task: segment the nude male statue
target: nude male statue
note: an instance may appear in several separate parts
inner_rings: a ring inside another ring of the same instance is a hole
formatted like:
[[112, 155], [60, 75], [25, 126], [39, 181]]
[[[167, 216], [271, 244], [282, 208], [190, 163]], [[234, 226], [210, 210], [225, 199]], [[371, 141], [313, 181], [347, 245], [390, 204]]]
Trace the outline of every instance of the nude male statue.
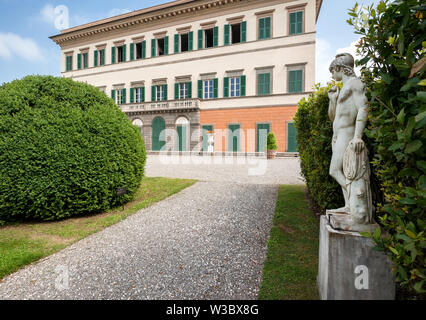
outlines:
[[343, 164], [345, 152], [349, 146], [357, 155], [364, 151], [365, 147], [362, 137], [366, 124], [368, 115], [367, 102], [364, 85], [360, 79], [356, 77], [354, 70], [354, 60], [353, 56], [347, 53], [338, 54], [330, 66], [330, 70], [333, 78], [337, 81], [342, 81], [343, 85], [341, 91], [337, 86], [330, 89], [328, 95], [330, 99], [329, 110], [329, 115], [330, 119], [333, 123], [333, 130], [332, 149], [333, 153], [330, 166], [330, 174], [339, 184], [342, 188], [345, 202], [345, 207], [328, 211], [335, 213], [350, 213], [350, 204], [347, 183], [343, 168]]

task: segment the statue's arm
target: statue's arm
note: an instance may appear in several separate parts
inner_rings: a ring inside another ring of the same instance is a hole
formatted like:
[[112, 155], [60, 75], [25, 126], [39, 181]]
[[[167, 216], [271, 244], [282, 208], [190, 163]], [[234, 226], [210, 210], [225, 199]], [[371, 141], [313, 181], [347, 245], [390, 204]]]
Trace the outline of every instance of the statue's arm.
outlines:
[[338, 87], [334, 87], [330, 89], [328, 94], [329, 96], [329, 105], [328, 114], [331, 121], [332, 122], [334, 122], [335, 117], [336, 113], [337, 98], [339, 93], [339, 89]]

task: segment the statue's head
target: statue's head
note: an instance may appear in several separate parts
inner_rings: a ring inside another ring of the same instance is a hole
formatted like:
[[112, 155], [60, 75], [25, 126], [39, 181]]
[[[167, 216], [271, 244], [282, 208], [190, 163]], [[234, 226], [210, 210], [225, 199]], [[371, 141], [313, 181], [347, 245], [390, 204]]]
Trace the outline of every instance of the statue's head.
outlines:
[[355, 77], [356, 76], [354, 70], [354, 59], [352, 55], [348, 53], [341, 53], [343, 54], [338, 54], [331, 64], [329, 69], [332, 74], [333, 78], [337, 81], [341, 81], [342, 79], [342, 75], [344, 74], [347, 76], [351, 77]]

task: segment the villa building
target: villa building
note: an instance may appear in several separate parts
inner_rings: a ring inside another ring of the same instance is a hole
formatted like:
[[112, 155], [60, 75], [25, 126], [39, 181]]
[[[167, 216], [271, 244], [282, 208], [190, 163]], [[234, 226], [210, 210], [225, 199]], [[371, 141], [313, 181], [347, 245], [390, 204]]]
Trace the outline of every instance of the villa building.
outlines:
[[176, 151], [236, 152], [248, 153], [264, 152], [266, 147], [266, 134], [271, 131], [276, 135], [279, 153], [297, 151], [296, 135], [292, 120], [297, 110], [298, 101], [312, 92], [315, 79], [315, 59], [316, 23], [323, 0], [178, 0], [161, 5], [128, 13], [64, 30], [58, 35], [50, 37], [62, 48], [62, 75], [97, 87], [113, 99], [140, 130], [148, 151], [161, 151], [166, 146], [163, 129], [173, 129], [172, 149]]

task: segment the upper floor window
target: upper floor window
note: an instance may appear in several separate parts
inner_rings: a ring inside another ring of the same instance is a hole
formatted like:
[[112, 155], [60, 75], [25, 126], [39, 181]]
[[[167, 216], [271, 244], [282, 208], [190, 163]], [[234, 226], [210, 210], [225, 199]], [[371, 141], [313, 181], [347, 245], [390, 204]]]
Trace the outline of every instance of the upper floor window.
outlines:
[[168, 97], [168, 95], [167, 84], [160, 84], [158, 85], [153, 85], [152, 88], [151, 95], [152, 101], [167, 101]]
[[290, 70], [288, 74], [289, 79], [288, 88], [288, 92], [291, 93], [298, 93], [303, 92], [304, 88], [303, 87], [303, 73], [304, 73], [302, 69], [298, 70]]
[[213, 97], [213, 79], [209, 80], [204, 80], [203, 83], [203, 90], [204, 94], [203, 95], [204, 99], [212, 99]]
[[190, 82], [182, 82], [180, 83], [176, 83], [175, 86], [175, 98], [176, 100], [181, 99], [190, 99], [192, 96], [192, 83]]
[[83, 68], [85, 69], [88, 68], [88, 53], [86, 52], [84, 53], [79, 53], [77, 56], [77, 66], [79, 70]]
[[167, 36], [164, 37], [155, 39], [152, 39], [151, 44], [151, 55], [152, 57], [159, 56], [168, 55], [169, 53], [169, 37]]
[[257, 76], [257, 94], [260, 95], [267, 95], [271, 94], [271, 73], [267, 72], [263, 73], [258, 73]]
[[134, 87], [130, 89], [130, 103], [140, 103], [145, 102], [145, 87]]
[[247, 27], [247, 23], [244, 21], [240, 23], [229, 24], [225, 25], [224, 32], [224, 43], [225, 45], [246, 42]]
[[73, 67], [73, 57], [72, 55], [68, 55], [67, 57], [66, 55], [66, 71], [72, 71]]
[[303, 18], [303, 11], [297, 11], [295, 12], [290, 12], [289, 17], [290, 15], [290, 20], [289, 18], [290, 24], [289, 28], [290, 32], [290, 35], [294, 35], [301, 34], [304, 32], [303, 27], [304, 23]]
[[111, 92], [111, 97], [115, 102], [117, 105], [126, 104], [126, 89], [122, 88], [124, 89], [113, 89]]
[[198, 49], [209, 48], [218, 46], [218, 31], [219, 31], [218, 27], [212, 27], [214, 28], [203, 29], [198, 31]]
[[135, 42], [130, 44], [130, 61], [142, 59], [146, 58], [146, 41], [144, 40], [142, 41]]
[[198, 98], [201, 99], [209, 99], [218, 98], [218, 79], [216, 78], [211, 78], [209, 79], [199, 80], [198, 83]]
[[120, 63], [121, 62], [125, 62], [126, 60], [126, 46], [124, 43], [123, 45], [112, 47], [111, 56], [112, 64], [116, 63], [116, 62]]
[[236, 97], [245, 96], [246, 94], [246, 76], [242, 75], [241, 76], [237, 76], [225, 77], [224, 80], [224, 96], [225, 98], [230, 97]]
[[191, 32], [179, 34], [176, 34], [174, 38], [174, 51], [175, 53], [192, 51], [193, 49], [193, 33], [191, 30]]
[[105, 64], [105, 49], [100, 49], [102, 50], [95, 50], [94, 53], [94, 67], [100, 66], [104, 66]]
[[258, 39], [261, 40], [266, 39], [270, 39], [271, 37], [271, 27], [272, 17], [270, 16], [262, 18], [260, 18], [258, 20]]

